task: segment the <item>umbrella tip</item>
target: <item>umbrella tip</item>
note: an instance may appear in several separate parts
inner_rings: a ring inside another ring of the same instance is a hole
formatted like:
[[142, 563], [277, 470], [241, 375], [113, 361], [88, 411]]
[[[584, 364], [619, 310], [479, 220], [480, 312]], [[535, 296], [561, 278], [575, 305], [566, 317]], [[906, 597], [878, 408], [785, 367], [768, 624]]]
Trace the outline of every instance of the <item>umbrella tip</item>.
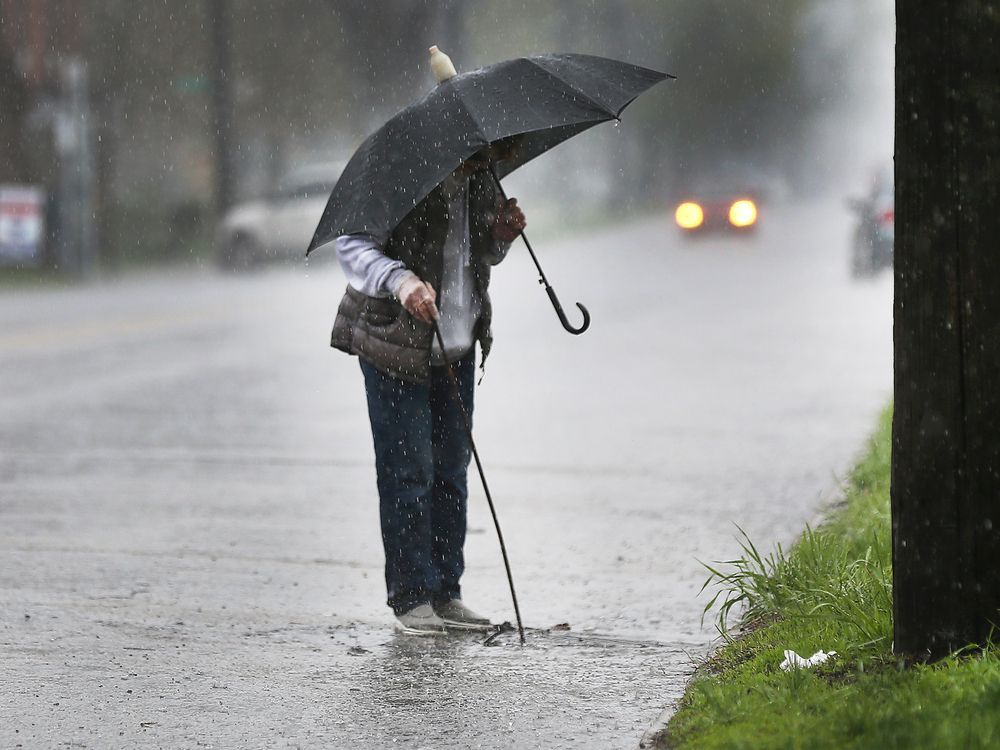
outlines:
[[449, 56], [443, 52], [435, 45], [429, 47], [430, 61], [431, 69], [439, 83], [457, 75], [457, 72]]

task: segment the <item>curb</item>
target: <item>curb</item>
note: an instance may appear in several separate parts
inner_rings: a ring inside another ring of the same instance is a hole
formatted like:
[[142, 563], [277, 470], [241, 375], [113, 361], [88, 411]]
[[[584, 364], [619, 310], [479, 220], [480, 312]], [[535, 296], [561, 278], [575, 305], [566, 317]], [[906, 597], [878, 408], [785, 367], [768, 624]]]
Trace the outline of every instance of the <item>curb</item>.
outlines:
[[[647, 750], [657, 747], [659, 742], [664, 738], [668, 722], [676, 710], [676, 705], [671, 705], [664, 709], [657, 719], [649, 726], [642, 736], [638, 746], [641, 750]], [[669, 747], [669, 745], [665, 745], [662, 747]]]
[[[641, 738], [638, 745], [639, 750], [651, 750], [658, 747], [662, 750], [670, 750], [671, 746], [666, 736], [666, 729], [669, 721], [678, 708], [676, 704], [667, 706], [653, 723], [646, 729]], [[831, 510], [844, 500], [845, 496], [843, 479], [835, 477], [834, 483], [826, 491], [820, 492], [818, 506], [810, 526], [815, 528], [822, 524], [828, 517]], [[685, 686], [685, 695], [688, 690]], [[713, 647], [710, 652], [715, 652]]]

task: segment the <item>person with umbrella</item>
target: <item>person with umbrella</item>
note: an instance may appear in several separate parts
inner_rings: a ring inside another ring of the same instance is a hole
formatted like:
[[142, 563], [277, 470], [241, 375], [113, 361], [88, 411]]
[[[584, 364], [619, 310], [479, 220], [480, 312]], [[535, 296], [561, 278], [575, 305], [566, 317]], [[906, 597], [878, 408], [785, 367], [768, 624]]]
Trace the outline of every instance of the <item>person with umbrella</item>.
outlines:
[[[668, 75], [606, 58], [571, 53], [513, 59], [458, 76], [446, 55], [431, 47], [431, 64], [439, 83], [437, 88], [387, 121], [357, 149], [334, 188], [306, 253], [332, 244], [349, 282], [331, 334], [331, 346], [360, 357], [375, 448], [388, 600], [403, 631], [416, 634], [442, 634], [446, 628], [485, 629], [490, 622], [464, 606], [460, 587], [466, 526], [467, 474], [471, 454], [475, 457], [500, 542], [522, 642], [523, 629], [503, 539], [472, 435], [475, 341], [480, 343], [483, 363], [492, 347], [489, 275], [527, 224], [523, 212], [503, 191], [499, 179], [567, 139], [602, 122], [617, 120], [629, 102]], [[589, 327], [589, 312], [577, 302], [585, 321], [578, 327], [570, 324], [526, 237], [524, 241], [563, 328], [578, 335]]]
[[[484, 361], [491, 346], [490, 268], [502, 261], [512, 243], [527, 224], [516, 199], [503, 200], [485, 170], [496, 155], [481, 151], [465, 161], [412, 210], [385, 240], [362, 233], [340, 235], [334, 247], [349, 284], [333, 327], [332, 346], [359, 357], [364, 378], [375, 451], [388, 603], [396, 615], [398, 629], [411, 634], [440, 634], [447, 628], [484, 629], [491, 623], [463, 604], [460, 582], [464, 567], [463, 549], [466, 532], [467, 474], [471, 453], [460, 405], [453, 398], [445, 366], [451, 363], [466, 411], [471, 418], [475, 374], [475, 344], [478, 340]], [[439, 325], [444, 352], [433, 336], [433, 321]]]

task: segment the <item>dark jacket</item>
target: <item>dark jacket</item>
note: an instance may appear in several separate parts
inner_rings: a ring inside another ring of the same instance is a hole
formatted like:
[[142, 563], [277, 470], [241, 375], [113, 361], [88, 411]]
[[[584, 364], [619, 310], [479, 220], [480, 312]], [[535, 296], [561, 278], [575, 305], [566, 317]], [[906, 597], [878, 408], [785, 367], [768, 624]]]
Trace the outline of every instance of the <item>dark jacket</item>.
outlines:
[[[412, 317], [395, 297], [381, 298], [370, 297], [348, 286], [338, 310], [331, 337], [331, 346], [364, 359], [383, 372], [411, 382], [426, 383], [430, 380], [430, 354], [433, 331], [431, 326]], [[382, 249], [387, 256], [400, 261], [410, 270], [439, 290], [443, 271], [443, 251], [448, 228], [448, 204], [439, 186], [413, 209], [393, 231]], [[476, 326], [475, 337], [480, 343], [484, 363], [492, 344], [491, 323], [492, 311], [488, 290], [491, 268], [503, 258], [499, 243], [492, 234], [500, 202], [497, 191], [488, 176], [478, 172], [469, 179], [469, 203], [470, 247], [476, 288], [482, 303], [482, 311]]]

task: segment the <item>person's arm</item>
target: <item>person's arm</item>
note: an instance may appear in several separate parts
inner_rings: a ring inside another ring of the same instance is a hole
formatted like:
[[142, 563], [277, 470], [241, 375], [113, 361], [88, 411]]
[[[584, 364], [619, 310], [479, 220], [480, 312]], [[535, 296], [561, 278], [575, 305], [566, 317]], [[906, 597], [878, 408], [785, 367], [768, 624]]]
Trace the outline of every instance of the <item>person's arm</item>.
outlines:
[[339, 236], [335, 242], [335, 250], [338, 261], [350, 285], [367, 296], [382, 298], [394, 296], [404, 278], [409, 272], [401, 261], [391, 259], [383, 253], [381, 248], [374, 238], [364, 233]]
[[362, 234], [339, 236], [335, 242], [336, 256], [351, 286], [365, 295], [378, 298], [397, 297], [408, 312], [426, 323], [437, 318], [436, 293], [431, 285], [423, 281], [400, 261], [392, 259], [385, 255], [373, 236]]

